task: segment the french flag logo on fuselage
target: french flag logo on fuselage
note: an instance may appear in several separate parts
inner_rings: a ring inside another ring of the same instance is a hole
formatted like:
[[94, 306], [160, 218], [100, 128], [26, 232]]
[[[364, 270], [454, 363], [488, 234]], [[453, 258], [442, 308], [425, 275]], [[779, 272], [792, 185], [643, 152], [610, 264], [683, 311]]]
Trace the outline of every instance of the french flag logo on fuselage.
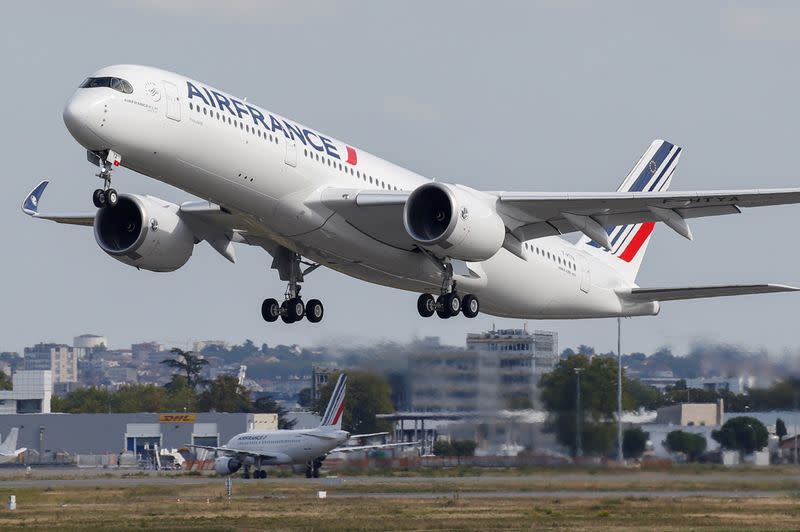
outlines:
[[[668, 189], [680, 156], [681, 148], [663, 140], [654, 141], [620, 186], [617, 192], [660, 192]], [[605, 229], [609, 237], [611, 248], [609, 252], [626, 262], [631, 262], [650, 236], [655, 226], [654, 222], [639, 223], [620, 226], [606, 226]], [[590, 241], [589, 245], [604, 250], [601, 245], [594, 241]]]

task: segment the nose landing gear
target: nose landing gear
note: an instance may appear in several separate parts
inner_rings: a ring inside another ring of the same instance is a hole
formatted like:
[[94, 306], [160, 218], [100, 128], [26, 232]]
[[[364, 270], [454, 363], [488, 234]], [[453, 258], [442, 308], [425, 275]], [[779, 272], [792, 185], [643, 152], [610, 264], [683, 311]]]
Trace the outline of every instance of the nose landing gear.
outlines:
[[95, 175], [104, 181], [103, 187], [94, 191], [92, 196], [93, 204], [98, 208], [102, 208], [106, 206], [115, 207], [118, 202], [118, 194], [116, 190], [111, 187], [111, 183], [112, 171], [115, 165], [119, 165], [120, 155], [110, 150], [105, 156], [91, 152], [87, 152], [88, 159], [100, 167], [100, 171]]

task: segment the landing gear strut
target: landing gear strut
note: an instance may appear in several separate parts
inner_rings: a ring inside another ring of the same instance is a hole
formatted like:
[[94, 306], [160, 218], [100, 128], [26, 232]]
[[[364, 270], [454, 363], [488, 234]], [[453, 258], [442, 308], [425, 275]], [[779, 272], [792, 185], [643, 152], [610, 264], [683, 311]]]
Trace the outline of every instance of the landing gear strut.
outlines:
[[452, 265], [449, 260], [440, 261], [431, 257], [442, 268], [444, 277], [439, 297], [435, 298], [430, 294], [426, 293], [419, 296], [417, 303], [418, 313], [423, 317], [430, 317], [436, 314], [441, 320], [456, 316], [460, 313], [469, 318], [474, 318], [479, 314], [480, 305], [478, 298], [472, 294], [467, 294], [460, 298], [456, 289], [456, 283], [453, 277]]
[[[106, 206], [115, 207], [118, 202], [118, 194], [116, 190], [111, 187], [111, 180], [113, 167], [112, 163], [108, 161], [109, 155], [103, 156], [90, 152], [90, 159], [97, 163], [101, 170], [95, 175], [99, 178], [102, 179], [104, 183], [102, 188], [95, 190], [92, 196], [93, 204], [98, 208], [102, 208]], [[113, 158], [118, 157], [115, 153]]]
[[[300, 295], [301, 288], [300, 283], [304, 280], [304, 276], [309, 274], [317, 268], [319, 264], [303, 261], [300, 255], [286, 248], [280, 247], [275, 251], [272, 268], [278, 270], [280, 279], [288, 282], [283, 302], [279, 303], [276, 299], [270, 298], [263, 301], [261, 311], [263, 319], [268, 322], [274, 322], [279, 318], [285, 323], [293, 323], [301, 320], [305, 316], [312, 323], [316, 323], [322, 320], [324, 313], [324, 307], [319, 299], [311, 299], [305, 304]], [[304, 271], [302, 266], [307, 266]]]
[[306, 478], [319, 478], [320, 474], [320, 469], [322, 465], [324, 458], [318, 458], [314, 460], [307, 463], [306, 472]]

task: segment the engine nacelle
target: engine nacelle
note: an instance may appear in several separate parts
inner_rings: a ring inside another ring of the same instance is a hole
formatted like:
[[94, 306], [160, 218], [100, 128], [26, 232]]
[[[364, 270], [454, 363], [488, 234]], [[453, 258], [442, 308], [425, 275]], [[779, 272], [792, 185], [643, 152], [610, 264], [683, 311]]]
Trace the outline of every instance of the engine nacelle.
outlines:
[[94, 232], [97, 243], [104, 251], [114, 258], [128, 265], [156, 272], [167, 272], [176, 270], [185, 264], [192, 255], [195, 239], [194, 235], [188, 226], [179, 216], [179, 206], [151, 196], [127, 195], [119, 195], [117, 206], [98, 209], [94, 223]]
[[405, 229], [413, 240], [436, 255], [468, 261], [482, 261], [494, 256], [502, 246], [505, 238], [505, 225], [496, 211], [493, 198], [481, 197], [479, 192], [465, 187], [432, 182], [422, 185], [412, 192], [406, 202], [403, 213]]
[[227, 475], [235, 473], [241, 468], [242, 462], [234, 457], [224, 456], [216, 459], [214, 463], [214, 469], [216, 473], [223, 475]]

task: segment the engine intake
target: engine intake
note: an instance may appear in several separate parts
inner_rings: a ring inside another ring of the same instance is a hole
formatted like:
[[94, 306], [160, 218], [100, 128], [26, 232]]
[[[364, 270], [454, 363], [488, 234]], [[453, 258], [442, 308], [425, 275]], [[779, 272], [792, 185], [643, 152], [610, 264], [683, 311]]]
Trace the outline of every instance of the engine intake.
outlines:
[[156, 272], [167, 272], [176, 270], [185, 264], [191, 256], [195, 242], [194, 234], [178, 214], [179, 206], [150, 196], [128, 195], [121, 195], [116, 206], [100, 208], [97, 212], [94, 224], [95, 239], [102, 250], [114, 258], [128, 265]]
[[481, 196], [479, 192], [465, 187], [439, 183], [427, 183], [419, 187], [412, 192], [406, 202], [403, 215], [405, 228], [410, 237], [421, 246], [437, 255], [468, 261], [482, 261], [494, 256], [502, 246], [505, 236], [505, 225], [496, 211], [493, 198]]
[[216, 459], [214, 463], [214, 468], [215, 472], [222, 475], [226, 475], [235, 473], [242, 467], [242, 462], [234, 457], [224, 456]]

